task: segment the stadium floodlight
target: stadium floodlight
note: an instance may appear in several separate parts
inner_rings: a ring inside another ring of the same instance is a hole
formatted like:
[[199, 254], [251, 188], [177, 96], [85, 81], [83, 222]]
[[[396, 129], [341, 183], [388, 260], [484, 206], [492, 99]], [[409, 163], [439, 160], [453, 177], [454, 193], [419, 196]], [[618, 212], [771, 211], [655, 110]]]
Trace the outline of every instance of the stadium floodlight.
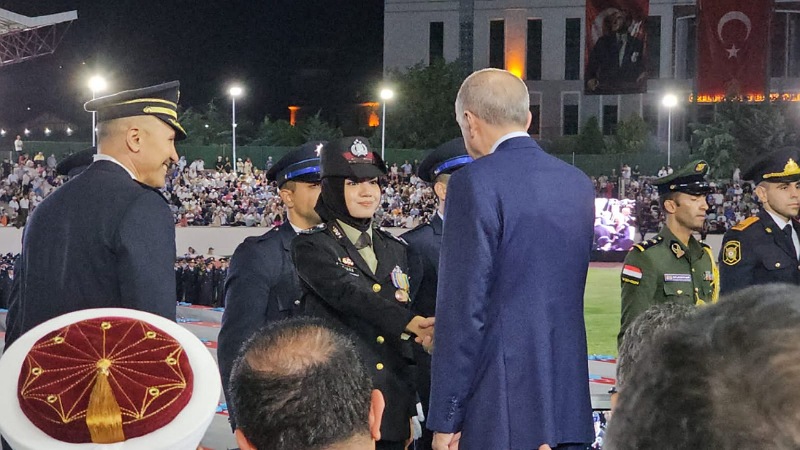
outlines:
[[389, 100], [393, 99], [394, 95], [394, 90], [387, 88], [382, 88], [380, 92], [380, 98], [382, 99], [382, 103], [381, 136], [381, 157], [385, 162], [385, 131], [386, 127], [385, 123], [386, 119], [386, 105]]
[[234, 173], [238, 175], [237, 165], [236, 150], [236, 126], [237, 128], [236, 119], [236, 98], [241, 96], [243, 93], [243, 88], [237, 85], [233, 85], [229, 90], [229, 93], [231, 97], [232, 105], [232, 146], [233, 168]]
[[676, 95], [669, 93], [664, 96], [662, 100], [662, 105], [668, 109], [668, 118], [667, 155], [667, 165], [670, 166], [671, 164], [671, 158], [672, 124], [672, 111], [674, 107], [678, 105], [678, 100]]
[[[96, 98], [96, 93], [102, 92], [106, 90], [108, 86], [106, 81], [103, 77], [98, 75], [95, 75], [90, 78], [88, 82], [88, 86], [92, 93], [92, 101]], [[92, 111], [92, 146], [96, 146], [96, 112]]]

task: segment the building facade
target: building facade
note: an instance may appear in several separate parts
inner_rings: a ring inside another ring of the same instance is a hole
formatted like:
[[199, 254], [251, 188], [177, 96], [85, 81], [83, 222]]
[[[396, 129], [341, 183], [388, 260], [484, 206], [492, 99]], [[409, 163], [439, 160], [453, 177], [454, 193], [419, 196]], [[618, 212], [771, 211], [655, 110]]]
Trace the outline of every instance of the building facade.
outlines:
[[[589, 118], [596, 117], [604, 134], [612, 134], [618, 122], [636, 114], [643, 118], [660, 141], [666, 141], [669, 111], [661, 105], [663, 96], [671, 92], [680, 99], [672, 111], [672, 140], [686, 141], [689, 131], [686, 126], [689, 121], [713, 118], [714, 103], [693, 102], [696, 61], [696, 3], [676, 0], [651, 0], [646, 25], [647, 93], [620, 95], [585, 95], [583, 85], [586, 33], [585, 0], [385, 0], [384, 55], [384, 70], [401, 69], [420, 63], [428, 64], [440, 58], [448, 62], [459, 60], [470, 62], [473, 70], [490, 67], [504, 68], [520, 76], [527, 84], [531, 95], [532, 135], [544, 139], [576, 134]], [[769, 66], [771, 93], [794, 100], [800, 97], [800, 3], [777, 1], [772, 20]]]

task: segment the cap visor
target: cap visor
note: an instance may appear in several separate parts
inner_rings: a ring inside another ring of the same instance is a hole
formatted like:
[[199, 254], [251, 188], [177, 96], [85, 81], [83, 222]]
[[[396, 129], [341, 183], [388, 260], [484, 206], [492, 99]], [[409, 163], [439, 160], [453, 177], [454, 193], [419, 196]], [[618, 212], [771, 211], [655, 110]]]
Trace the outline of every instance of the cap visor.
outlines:
[[354, 177], [359, 179], [366, 178], [372, 178], [386, 176], [385, 172], [381, 171], [377, 166], [370, 164], [351, 164], [350, 167]]

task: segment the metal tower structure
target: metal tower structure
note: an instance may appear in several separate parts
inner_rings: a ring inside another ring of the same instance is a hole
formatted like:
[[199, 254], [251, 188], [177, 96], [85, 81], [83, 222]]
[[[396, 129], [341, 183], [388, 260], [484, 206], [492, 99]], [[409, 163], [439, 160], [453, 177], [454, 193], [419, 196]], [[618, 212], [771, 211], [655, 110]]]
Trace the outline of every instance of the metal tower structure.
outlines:
[[72, 11], [36, 17], [30, 17], [14, 13], [4, 9], [0, 9], [0, 67], [26, 61], [40, 56], [53, 54], [72, 22], [77, 19], [77, 11]]

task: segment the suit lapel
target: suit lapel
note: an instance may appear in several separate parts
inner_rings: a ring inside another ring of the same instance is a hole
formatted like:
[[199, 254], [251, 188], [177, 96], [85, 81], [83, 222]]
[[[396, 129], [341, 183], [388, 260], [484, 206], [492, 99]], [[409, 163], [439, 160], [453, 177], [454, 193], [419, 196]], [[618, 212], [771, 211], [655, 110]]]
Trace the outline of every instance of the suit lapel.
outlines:
[[378, 280], [382, 280], [386, 279], [395, 266], [391, 265], [386, 241], [384, 237], [374, 229], [373, 231], [373, 247], [378, 263], [375, 276]]
[[291, 243], [294, 238], [297, 234], [292, 227], [288, 219], [279, 229], [279, 234], [281, 238], [285, 252], [290, 252], [291, 248]]
[[430, 221], [430, 225], [432, 226], [435, 235], [440, 235], [442, 234], [443, 226], [443, 221], [439, 215], [438, 212], [434, 212], [433, 217]]
[[[369, 267], [367, 263], [347, 237], [344, 232], [335, 221], [333, 221], [328, 223], [328, 233], [344, 248], [348, 255], [359, 269], [363, 273], [377, 282], [379, 280]], [[378, 255], [376, 251], [376, 258]], [[374, 236], [377, 233], [373, 233]]]

